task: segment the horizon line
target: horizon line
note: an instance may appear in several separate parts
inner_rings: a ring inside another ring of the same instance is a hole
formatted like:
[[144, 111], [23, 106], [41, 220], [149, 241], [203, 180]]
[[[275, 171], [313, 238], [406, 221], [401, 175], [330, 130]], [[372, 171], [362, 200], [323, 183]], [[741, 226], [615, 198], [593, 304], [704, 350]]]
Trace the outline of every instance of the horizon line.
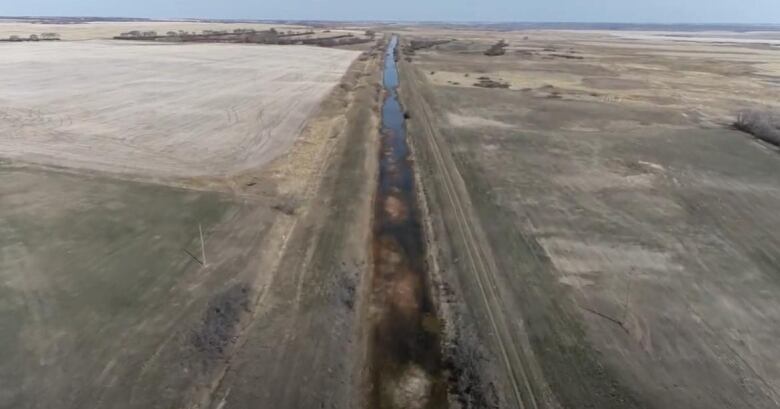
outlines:
[[0, 15], [0, 20], [9, 19], [48, 19], [63, 18], [76, 19], [129, 20], [163, 21], [213, 21], [243, 23], [254, 22], [258, 23], [271, 22], [317, 22], [340, 23], [406, 23], [429, 24], [489, 24], [493, 25], [506, 24], [592, 24], [596, 25], [607, 24], [638, 25], [661, 25], [716, 26], [775, 26], [780, 27], [780, 22], [773, 23], [765, 22], [680, 22], [639, 22], [617, 21], [585, 21], [563, 20], [558, 21], [550, 20], [447, 20], [361, 19], [316, 19], [294, 18], [231, 18], [209, 17], [148, 17], [126, 16], [76, 15], [20, 15], [12, 16]]

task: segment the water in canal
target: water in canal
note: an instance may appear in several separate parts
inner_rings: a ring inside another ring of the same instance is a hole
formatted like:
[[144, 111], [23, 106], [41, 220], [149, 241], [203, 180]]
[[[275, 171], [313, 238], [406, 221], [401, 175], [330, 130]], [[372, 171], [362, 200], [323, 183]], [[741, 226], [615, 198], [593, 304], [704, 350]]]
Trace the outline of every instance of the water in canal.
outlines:
[[404, 112], [398, 98], [399, 77], [396, 62], [398, 38], [393, 36], [385, 54], [383, 83], [386, 95], [382, 111], [382, 123], [379, 180], [375, 206], [373, 241], [374, 269], [372, 284], [372, 303], [375, 313], [371, 338], [371, 407], [384, 409], [397, 408], [446, 408], [446, 384], [443, 376], [440, 346], [440, 325], [431, 296], [425, 258], [426, 253], [417, 201], [413, 168], [407, 143]]

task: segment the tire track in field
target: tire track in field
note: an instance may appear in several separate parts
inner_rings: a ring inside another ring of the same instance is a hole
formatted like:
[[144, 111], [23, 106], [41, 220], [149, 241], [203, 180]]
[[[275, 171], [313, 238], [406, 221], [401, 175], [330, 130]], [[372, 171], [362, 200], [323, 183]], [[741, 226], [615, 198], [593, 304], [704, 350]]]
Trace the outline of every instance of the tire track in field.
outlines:
[[[501, 297], [497, 290], [495, 278], [497, 269], [490, 251], [478, 238], [478, 228], [466, 193], [460, 193], [458, 186], [462, 186], [461, 191], [465, 192], [465, 185], [451, 158], [442, 153], [438, 132], [432, 124], [431, 119], [435, 116], [430, 112], [430, 108], [417, 91], [408, 94], [420, 109], [421, 122], [424, 126], [424, 139], [432, 152], [437, 168], [441, 173], [441, 180], [447, 200], [455, 211], [457, 219], [456, 228], [466, 248], [466, 257], [477, 281], [483, 303], [492, 329], [495, 334], [500, 355], [509, 375], [513, 394], [517, 407], [524, 409], [538, 409], [538, 402], [529, 380], [527, 365], [523, 358], [524, 354], [515, 344], [505, 317], [502, 312], [500, 301]], [[425, 87], [417, 78], [406, 78], [419, 84], [409, 88]]]

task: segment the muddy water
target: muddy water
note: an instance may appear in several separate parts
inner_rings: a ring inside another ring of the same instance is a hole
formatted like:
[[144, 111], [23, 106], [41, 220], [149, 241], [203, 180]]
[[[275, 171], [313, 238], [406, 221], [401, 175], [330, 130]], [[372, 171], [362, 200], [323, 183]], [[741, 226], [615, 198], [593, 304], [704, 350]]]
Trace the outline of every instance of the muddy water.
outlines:
[[372, 284], [372, 303], [375, 313], [371, 343], [371, 383], [370, 405], [374, 408], [446, 408], [446, 385], [443, 378], [439, 336], [440, 326], [431, 296], [425, 260], [425, 246], [418, 212], [413, 169], [406, 138], [404, 112], [398, 100], [397, 89], [399, 82], [396, 60], [398, 38], [394, 36], [386, 50], [383, 81], [386, 94], [382, 112], [382, 135], [378, 190], [376, 195], [373, 250], [374, 254], [374, 272]]

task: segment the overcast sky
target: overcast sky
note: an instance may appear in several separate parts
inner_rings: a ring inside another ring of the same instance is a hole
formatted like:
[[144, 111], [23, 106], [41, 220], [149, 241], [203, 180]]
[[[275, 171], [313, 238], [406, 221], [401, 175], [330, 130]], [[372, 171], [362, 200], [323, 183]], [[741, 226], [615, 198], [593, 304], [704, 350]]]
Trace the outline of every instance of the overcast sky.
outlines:
[[383, 2], [367, 0], [0, 0], [0, 16], [104, 16], [170, 18], [198, 17], [203, 18], [264, 19], [374, 20], [478, 21], [518, 21], [676, 23], [684, 22], [697, 23], [780, 23], [780, 0], [400, 0]]

